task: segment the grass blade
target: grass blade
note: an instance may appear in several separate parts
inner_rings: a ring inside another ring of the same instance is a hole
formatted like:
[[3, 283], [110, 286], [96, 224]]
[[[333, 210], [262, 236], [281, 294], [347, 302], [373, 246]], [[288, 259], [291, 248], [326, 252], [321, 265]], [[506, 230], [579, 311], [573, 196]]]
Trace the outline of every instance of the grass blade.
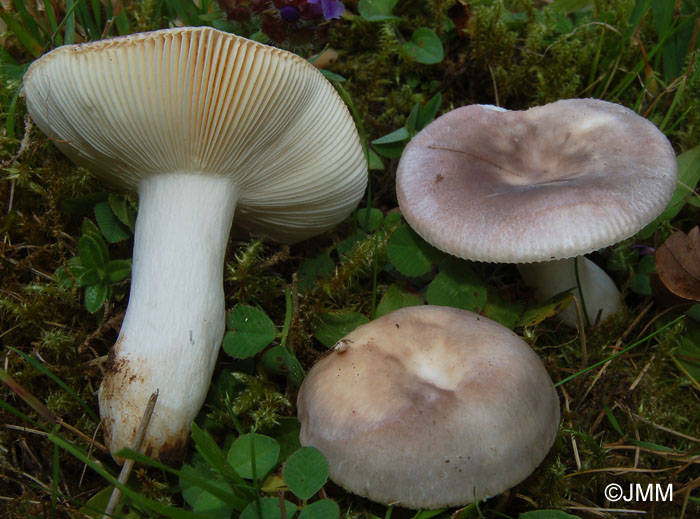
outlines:
[[42, 426], [37, 421], [18, 410], [0, 398], [0, 408], [1, 408], [20, 418], [20, 419], [29, 423], [38, 428]]
[[95, 423], [99, 423], [99, 418], [81, 397], [76, 393], [55, 374], [31, 357], [23, 352], [12, 347], [7, 348], [18, 354], [27, 362], [35, 368], [43, 373], [55, 382], [82, 406]]
[[56, 33], [58, 28], [57, 19], [55, 13], [51, 4], [50, 0], [44, 0], [43, 2], [44, 6], [50, 26], [51, 32], [53, 34], [57, 34], [54, 40], [54, 44], [57, 46], [63, 45], [63, 40], [61, 35]]
[[77, 3], [77, 9], [76, 11], [79, 24], [84, 28], [87, 33], [88, 39], [91, 40], [99, 39], [101, 35], [87, 5], [84, 0], [82, 0]]
[[119, 488], [123, 495], [127, 497], [144, 509], [175, 519], [201, 519], [201, 515], [193, 513], [183, 509], [171, 507], [154, 500], [147, 498], [140, 493], [119, 482], [116, 477], [101, 465], [89, 457], [83, 450], [54, 433], [50, 433], [48, 437], [50, 441], [82, 462], [98, 474], [110, 484]]
[[196, 449], [210, 467], [218, 472], [227, 480], [242, 488], [250, 488], [250, 486], [226, 461], [227, 457], [219, 448], [209, 434], [194, 423], [193, 422], [191, 431], [192, 439], [194, 440]]
[[57, 507], [57, 502], [58, 496], [60, 492], [58, 487], [60, 474], [59, 457], [59, 450], [58, 445], [54, 443], [53, 447], [53, 461], [52, 465], [53, 469], [52, 480], [51, 507], [51, 517], [56, 517]]
[[26, 29], [24, 24], [19, 22], [8, 13], [4, 11], [0, 11], [0, 17], [5, 23], [10, 32], [15, 35], [20, 44], [24, 47], [27, 52], [31, 54], [34, 58], [38, 58], [43, 53], [43, 46], [34, 35], [33, 35]]
[[[91, 0], [92, 10], [94, 18], [95, 26], [98, 27], [102, 27], [101, 18], [101, 6], [99, 0]], [[98, 39], [101, 35], [101, 33], [97, 35]]]
[[65, 44], [69, 45], [75, 43], [75, 16], [74, 12], [77, 6], [76, 0], [66, 0], [66, 6], [67, 10], [63, 21], [65, 26], [65, 34], [64, 38]]
[[32, 394], [16, 381], [8, 374], [4, 370], [0, 369], [0, 380], [4, 383], [14, 392], [19, 396], [43, 418], [53, 425], [57, 422], [52, 412]]
[[662, 327], [636, 342], [626, 347], [614, 354], [569, 376], [554, 384], [555, 387], [562, 385], [598, 367], [614, 359], [640, 345], [672, 326], [684, 319], [686, 315], [682, 315], [668, 323]]
[[133, 460], [144, 465], [147, 465], [172, 474], [211, 494], [240, 512], [248, 505], [248, 500], [243, 499], [231, 492], [227, 492], [219, 487], [204, 479], [197, 476], [190, 472], [186, 472], [175, 469], [153, 459], [140, 452], [129, 448], [125, 448], [118, 451], [117, 456]]

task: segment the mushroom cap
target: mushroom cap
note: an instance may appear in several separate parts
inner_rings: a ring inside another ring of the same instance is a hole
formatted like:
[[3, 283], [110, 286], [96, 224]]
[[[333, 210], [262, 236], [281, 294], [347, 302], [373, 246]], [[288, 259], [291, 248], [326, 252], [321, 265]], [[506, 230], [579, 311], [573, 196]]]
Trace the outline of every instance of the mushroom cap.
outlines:
[[440, 117], [417, 134], [406, 147], [397, 169], [397, 196], [403, 215], [415, 231], [437, 248], [463, 258], [480, 261], [520, 263], [546, 261], [577, 256], [611, 245], [634, 234], [660, 214], [672, 196], [677, 181], [677, 166], [674, 152], [668, 140], [652, 123], [622, 105], [591, 99], [568, 99], [522, 111], [509, 111], [490, 106], [476, 105], [461, 107]]
[[24, 76], [24, 91], [30, 116], [69, 158], [104, 178], [135, 190], [143, 177], [159, 173], [199, 173], [231, 177], [237, 191], [238, 201], [235, 225], [286, 243], [298, 241], [335, 225], [352, 211], [364, 192], [367, 180], [366, 165], [354, 122], [338, 94], [318, 70], [297, 55], [207, 27], [169, 29], [56, 48], [32, 64]]
[[317, 448], [328, 458], [331, 479], [352, 492], [383, 503], [412, 508], [435, 508], [460, 505], [493, 496], [525, 479], [544, 458], [556, 436], [560, 416], [557, 396], [550, 378], [538, 356], [520, 337], [494, 321], [464, 310], [435, 306], [403, 308], [359, 327], [337, 343], [332, 352], [311, 368], [301, 387], [297, 404], [301, 425], [300, 444]]

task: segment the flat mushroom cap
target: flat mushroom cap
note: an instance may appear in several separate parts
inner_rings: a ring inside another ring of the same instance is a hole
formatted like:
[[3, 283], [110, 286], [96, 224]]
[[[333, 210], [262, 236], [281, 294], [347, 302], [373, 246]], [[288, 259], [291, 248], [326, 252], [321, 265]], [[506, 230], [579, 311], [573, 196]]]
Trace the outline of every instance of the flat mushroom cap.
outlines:
[[23, 79], [28, 111], [36, 123], [70, 159], [104, 178], [133, 189], [147, 175], [162, 173], [200, 173], [230, 177], [238, 193], [238, 202], [234, 225], [285, 242], [294, 242], [323, 231], [347, 217], [361, 197], [367, 183], [365, 161], [354, 123], [342, 100], [318, 70], [297, 55], [207, 27], [158, 30], [84, 44], [59, 47], [32, 64]]
[[605, 247], [633, 235], [662, 212], [672, 195], [676, 184], [677, 168], [674, 151], [665, 136], [652, 123], [623, 106], [593, 99], [569, 99], [523, 111], [510, 111], [482, 105], [472, 105], [456, 109], [442, 116], [422, 130], [407, 145], [397, 170], [397, 196], [403, 214], [413, 229], [431, 244], [456, 256], [479, 261], [520, 263], [546, 261], [577, 256]]
[[300, 444], [318, 448], [329, 461], [331, 479], [348, 490], [379, 502], [413, 508], [436, 508], [461, 505], [498, 494], [524, 480], [544, 458], [555, 438], [560, 416], [557, 396], [550, 378], [537, 355], [521, 338], [496, 322], [464, 310], [434, 306], [403, 308], [357, 328], [334, 346], [333, 351], [310, 370], [301, 387], [297, 405], [301, 425]]

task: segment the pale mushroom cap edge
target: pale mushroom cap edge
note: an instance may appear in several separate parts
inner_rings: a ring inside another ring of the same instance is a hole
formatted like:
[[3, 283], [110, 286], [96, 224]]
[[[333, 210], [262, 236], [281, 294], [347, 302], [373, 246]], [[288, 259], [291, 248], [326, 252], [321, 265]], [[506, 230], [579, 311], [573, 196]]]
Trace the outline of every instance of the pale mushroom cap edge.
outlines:
[[522, 481], [540, 464], [555, 440], [560, 416], [558, 399], [550, 377], [535, 352], [516, 334], [495, 322], [471, 312], [448, 307], [420, 306], [401, 309], [357, 328], [338, 343], [333, 350], [309, 371], [298, 396], [298, 414], [301, 424], [300, 443], [318, 448], [329, 460], [331, 479], [350, 491], [379, 502], [413, 508], [436, 508], [461, 505], [496, 495]]
[[520, 263], [546, 261], [579, 256], [610, 245], [632, 236], [662, 212], [673, 194], [677, 179], [677, 165], [674, 151], [663, 133], [645, 118], [618, 104], [591, 99], [568, 99], [522, 111], [508, 111], [480, 105], [465, 106], [444, 114], [417, 134], [406, 147], [397, 170], [397, 196], [402, 213], [413, 229], [432, 245], [451, 254], [476, 261]]
[[366, 164], [352, 116], [330, 83], [308, 62], [294, 54], [207, 27], [170, 29], [57, 48], [30, 65], [24, 79], [24, 93], [31, 118], [72, 161], [111, 181], [135, 189], [143, 176], [161, 173], [199, 173], [231, 177], [239, 196], [234, 225], [285, 242], [296, 242], [330, 227], [347, 217], [362, 196], [367, 183]]

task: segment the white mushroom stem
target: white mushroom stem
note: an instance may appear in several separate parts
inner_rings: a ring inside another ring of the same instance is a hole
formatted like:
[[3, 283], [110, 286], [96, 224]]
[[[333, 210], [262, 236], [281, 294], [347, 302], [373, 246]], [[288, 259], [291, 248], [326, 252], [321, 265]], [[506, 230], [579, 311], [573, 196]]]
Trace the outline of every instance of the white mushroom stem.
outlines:
[[233, 183], [228, 178], [194, 173], [170, 173], [147, 176], [139, 185], [139, 210], [135, 232], [130, 299], [119, 337], [112, 351], [99, 394], [99, 402], [106, 441], [112, 453], [131, 444], [150, 394], [159, 390], [159, 397], [143, 447], [144, 453], [164, 459], [176, 456], [188, 440], [190, 425], [205, 400], [225, 326], [225, 309], [223, 287], [223, 262], [238, 195]]
[[[571, 289], [578, 300], [583, 302], [581, 311], [585, 311], [584, 324], [594, 324], [600, 312], [600, 321], [618, 312], [622, 306], [621, 295], [612, 279], [597, 265], [583, 256], [579, 257], [539, 263], [518, 264], [518, 268], [525, 282], [536, 290], [535, 295], [537, 299], [544, 300]], [[573, 327], [578, 327], [578, 317], [574, 305], [569, 305], [558, 317], [565, 323]], [[579, 282], [583, 293], [583, 299], [578, 288]], [[578, 265], [578, 282], [575, 274]]]

